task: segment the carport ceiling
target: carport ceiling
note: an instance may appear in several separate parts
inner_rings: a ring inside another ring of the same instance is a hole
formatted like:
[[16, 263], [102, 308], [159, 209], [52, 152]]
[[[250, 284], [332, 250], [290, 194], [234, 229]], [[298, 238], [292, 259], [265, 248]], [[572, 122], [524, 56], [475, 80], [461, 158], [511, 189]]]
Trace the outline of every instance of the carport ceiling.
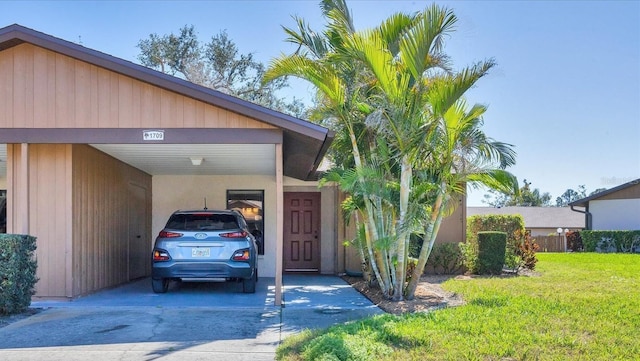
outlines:
[[[122, 144], [90, 144], [94, 147], [126, 163], [151, 175], [273, 175], [275, 167], [275, 154], [274, 145], [270, 144]], [[201, 165], [193, 165], [190, 158], [203, 158]]]
[[[92, 146], [122, 161], [151, 175], [274, 175], [275, 161], [274, 146], [270, 144], [227, 144], [221, 145], [183, 144], [92, 144]], [[0, 176], [6, 176], [6, 163], [7, 155], [6, 144], [0, 144]], [[193, 165], [190, 158], [204, 158], [200, 166]]]

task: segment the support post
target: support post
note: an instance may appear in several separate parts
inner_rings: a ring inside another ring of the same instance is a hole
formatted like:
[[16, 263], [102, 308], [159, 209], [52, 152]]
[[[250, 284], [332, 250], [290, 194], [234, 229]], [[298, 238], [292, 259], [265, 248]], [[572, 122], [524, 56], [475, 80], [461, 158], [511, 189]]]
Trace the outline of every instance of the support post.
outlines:
[[275, 293], [275, 306], [282, 306], [283, 276], [283, 254], [284, 216], [284, 204], [283, 193], [284, 189], [283, 184], [283, 156], [282, 143], [275, 144], [276, 192], [276, 258]]

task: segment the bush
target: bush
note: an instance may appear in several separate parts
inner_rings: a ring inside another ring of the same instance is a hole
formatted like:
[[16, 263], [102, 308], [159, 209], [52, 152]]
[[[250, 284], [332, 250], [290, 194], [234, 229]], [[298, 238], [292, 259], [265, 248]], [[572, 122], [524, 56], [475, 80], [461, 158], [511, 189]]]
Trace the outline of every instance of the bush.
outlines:
[[522, 262], [522, 266], [528, 269], [533, 270], [535, 269], [535, 265], [538, 260], [536, 256], [536, 253], [539, 248], [539, 245], [535, 243], [535, 239], [534, 239], [529, 236], [527, 236], [524, 243], [520, 247], [520, 251]]
[[628, 231], [601, 231], [585, 230], [580, 233], [584, 246], [584, 250], [588, 252], [611, 253], [640, 253], [640, 230]]
[[582, 251], [585, 249], [584, 248], [580, 232], [578, 231], [570, 231], [566, 233], [567, 247], [570, 251], [577, 252]]
[[507, 234], [504, 232], [478, 232], [478, 270], [480, 274], [501, 274], [505, 262], [506, 249], [507, 241]]
[[478, 256], [478, 251], [477, 242], [468, 241], [465, 243], [462, 242], [458, 244], [462, 260], [462, 265], [466, 268], [467, 272], [474, 274], [478, 272], [477, 266]]
[[36, 238], [28, 235], [0, 234], [0, 314], [11, 314], [23, 312], [29, 307], [31, 301], [31, 297], [34, 293], [34, 286], [37, 281], [36, 272], [37, 263], [34, 257], [34, 252], [36, 248]]
[[519, 247], [524, 242], [525, 236], [525, 229], [524, 220], [521, 215], [485, 215], [483, 216], [472, 216], [467, 218], [467, 241], [477, 241], [479, 232], [486, 231], [496, 231], [505, 232], [507, 235], [507, 244], [509, 248], [513, 250], [515, 254], [519, 254]]
[[466, 245], [460, 245], [463, 264], [469, 273], [479, 273], [477, 256], [478, 258], [478, 233], [485, 231], [500, 231], [507, 233], [507, 245], [504, 266], [513, 270], [517, 271], [523, 261], [520, 246], [523, 244], [525, 236], [525, 229], [523, 217], [520, 215], [481, 215], [468, 217], [467, 222], [467, 241]]
[[455, 243], [444, 243], [434, 245], [427, 264], [431, 265], [435, 274], [452, 274], [459, 273], [462, 267], [462, 258], [461, 249]]

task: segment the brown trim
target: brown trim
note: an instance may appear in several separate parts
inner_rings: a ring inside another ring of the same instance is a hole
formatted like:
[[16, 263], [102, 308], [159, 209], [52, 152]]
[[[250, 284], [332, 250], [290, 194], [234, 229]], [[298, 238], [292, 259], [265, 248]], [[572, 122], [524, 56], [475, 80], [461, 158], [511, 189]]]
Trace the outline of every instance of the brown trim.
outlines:
[[[274, 129], [215, 129], [173, 128], [163, 129], [157, 128], [151, 129], [145, 128], [33, 128], [0, 128], [0, 143], [53, 143], [76, 144], [280, 144], [283, 140], [282, 131]], [[148, 130], [164, 130], [164, 141], [143, 141], [143, 132]]]
[[611, 188], [590, 196], [569, 203], [569, 206], [574, 207], [574, 206], [581, 207], [588, 207], [588, 203], [592, 200], [594, 200], [619, 191], [640, 184], [640, 178], [636, 179], [628, 182], [618, 186]]

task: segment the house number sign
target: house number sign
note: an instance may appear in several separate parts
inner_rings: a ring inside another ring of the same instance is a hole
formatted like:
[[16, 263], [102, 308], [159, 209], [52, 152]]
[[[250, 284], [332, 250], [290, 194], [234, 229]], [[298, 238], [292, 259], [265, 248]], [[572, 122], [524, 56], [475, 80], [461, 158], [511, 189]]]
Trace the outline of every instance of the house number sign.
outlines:
[[146, 141], [163, 141], [164, 139], [164, 130], [144, 130], [143, 133], [143, 140]]

